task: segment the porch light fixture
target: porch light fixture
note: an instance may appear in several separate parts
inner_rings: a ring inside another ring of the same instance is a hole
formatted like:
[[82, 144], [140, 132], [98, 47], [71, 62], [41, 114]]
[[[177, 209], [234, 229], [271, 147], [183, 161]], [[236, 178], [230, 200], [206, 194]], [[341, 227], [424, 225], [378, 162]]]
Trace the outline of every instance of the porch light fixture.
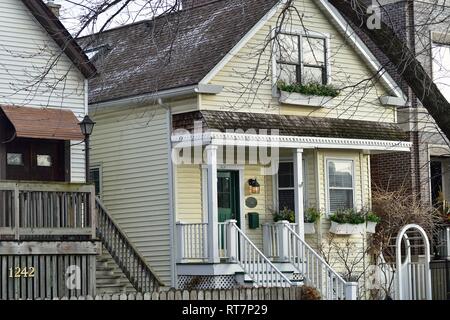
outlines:
[[250, 179], [248, 180], [249, 186], [249, 193], [252, 194], [259, 194], [260, 192], [260, 185], [256, 179]]
[[81, 131], [85, 138], [84, 140], [85, 144], [85, 171], [86, 183], [89, 183], [90, 167], [90, 162], [89, 164], [90, 156], [90, 149], [89, 138], [93, 131], [94, 126], [96, 123], [87, 115], [86, 114], [84, 118], [79, 124]]

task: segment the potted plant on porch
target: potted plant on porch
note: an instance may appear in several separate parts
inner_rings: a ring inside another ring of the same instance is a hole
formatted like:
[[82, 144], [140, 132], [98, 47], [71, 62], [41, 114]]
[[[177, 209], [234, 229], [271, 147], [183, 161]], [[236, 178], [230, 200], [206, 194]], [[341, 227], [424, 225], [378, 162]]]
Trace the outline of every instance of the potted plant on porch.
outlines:
[[359, 212], [352, 208], [353, 209], [343, 209], [337, 210], [334, 214], [330, 215], [331, 224], [330, 231], [332, 233], [342, 235], [350, 235], [364, 233], [364, 229], [366, 220], [364, 215], [360, 210]]
[[292, 210], [287, 208], [287, 207], [283, 207], [285, 208], [283, 209], [278, 212], [273, 212], [273, 218], [274, 222], [283, 221], [287, 221], [290, 223], [295, 223], [295, 212]]
[[[316, 232], [315, 228], [315, 224], [321, 215], [320, 211], [315, 208], [309, 208], [305, 210], [304, 217], [304, 234], [313, 234]], [[274, 218], [274, 222], [283, 221], [287, 221], [292, 224], [296, 223], [295, 222], [295, 212], [292, 210], [285, 207], [284, 209], [278, 212], [273, 213]]]

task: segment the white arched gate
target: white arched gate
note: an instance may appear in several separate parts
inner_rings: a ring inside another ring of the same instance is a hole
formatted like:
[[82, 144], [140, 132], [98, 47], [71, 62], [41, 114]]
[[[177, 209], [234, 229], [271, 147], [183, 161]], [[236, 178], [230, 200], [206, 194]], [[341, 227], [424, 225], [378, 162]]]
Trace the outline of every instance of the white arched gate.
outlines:
[[431, 276], [429, 264], [430, 260], [430, 244], [426, 233], [423, 228], [418, 225], [412, 224], [403, 227], [397, 235], [395, 248], [396, 252], [395, 279], [396, 283], [395, 298], [398, 300], [432, 300], [431, 280]]

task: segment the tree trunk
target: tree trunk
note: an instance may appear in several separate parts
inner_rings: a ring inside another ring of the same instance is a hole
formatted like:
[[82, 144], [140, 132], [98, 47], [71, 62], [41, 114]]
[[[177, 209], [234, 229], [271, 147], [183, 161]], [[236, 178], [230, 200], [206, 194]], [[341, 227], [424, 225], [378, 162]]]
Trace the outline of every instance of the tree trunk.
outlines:
[[357, 26], [361, 28], [374, 43], [391, 61], [395, 66], [398, 72], [433, 118], [446, 137], [450, 140], [450, 105], [421, 64], [416, 58], [405, 42], [400, 39], [391, 28], [381, 21], [381, 28], [377, 29], [368, 29], [367, 22], [371, 15], [367, 13], [367, 6], [360, 0], [329, 0], [329, 2], [339, 10], [350, 21]]

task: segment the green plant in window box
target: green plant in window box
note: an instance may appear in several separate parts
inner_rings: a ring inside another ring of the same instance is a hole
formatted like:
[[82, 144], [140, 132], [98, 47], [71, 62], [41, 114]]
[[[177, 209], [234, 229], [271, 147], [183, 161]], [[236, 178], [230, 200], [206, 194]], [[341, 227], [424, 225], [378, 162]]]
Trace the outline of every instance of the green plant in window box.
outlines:
[[358, 234], [364, 232], [364, 227], [366, 220], [366, 218], [363, 211], [357, 211], [352, 208], [347, 209], [339, 209], [334, 213], [330, 215], [331, 225], [330, 232], [332, 233], [345, 235]]
[[339, 95], [340, 91], [332, 85], [326, 85], [314, 82], [305, 84], [298, 83], [288, 84], [281, 80], [277, 82], [277, 86], [279, 90], [291, 93], [297, 93], [309, 96], [316, 96], [335, 97]]
[[373, 212], [371, 211], [367, 211], [365, 214], [366, 218], [367, 232], [370, 233], [375, 233], [376, 226], [381, 220], [381, 218]]

